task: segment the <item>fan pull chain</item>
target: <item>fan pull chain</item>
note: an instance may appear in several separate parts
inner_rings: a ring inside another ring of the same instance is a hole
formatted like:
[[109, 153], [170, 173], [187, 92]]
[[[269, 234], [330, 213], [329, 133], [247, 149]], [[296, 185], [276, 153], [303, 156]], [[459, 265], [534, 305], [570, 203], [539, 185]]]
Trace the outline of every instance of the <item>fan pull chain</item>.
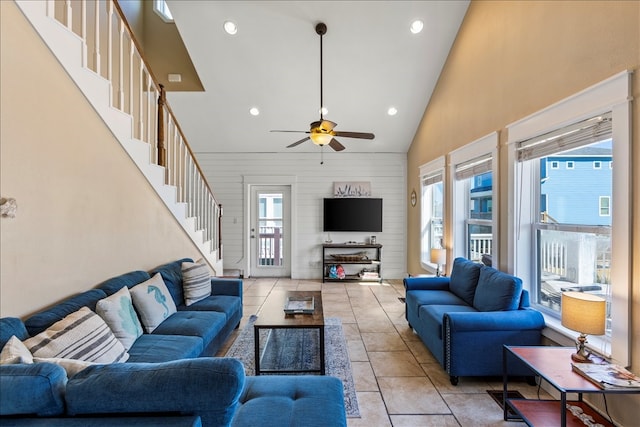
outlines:
[[324, 145], [322, 145], [321, 147], [320, 145], [321, 151], [321, 160], [320, 164], [323, 165], [324, 163], [323, 157], [324, 149]]

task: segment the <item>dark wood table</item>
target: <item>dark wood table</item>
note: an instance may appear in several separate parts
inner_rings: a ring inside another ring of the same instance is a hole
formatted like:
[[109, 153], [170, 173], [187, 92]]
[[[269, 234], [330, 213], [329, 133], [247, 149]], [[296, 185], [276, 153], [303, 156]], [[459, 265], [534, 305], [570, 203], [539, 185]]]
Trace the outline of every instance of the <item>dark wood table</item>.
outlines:
[[[325, 376], [325, 363], [324, 320], [321, 291], [272, 291], [265, 301], [256, 321], [254, 324], [255, 360], [255, 374], [280, 372], [278, 373], [302, 373], [317, 372]], [[319, 369], [301, 370], [277, 370], [277, 371], [261, 369], [260, 362], [260, 329], [317, 329], [319, 336], [319, 341], [320, 365]], [[314, 312], [311, 314], [285, 314], [284, 308], [288, 297], [314, 297]]]

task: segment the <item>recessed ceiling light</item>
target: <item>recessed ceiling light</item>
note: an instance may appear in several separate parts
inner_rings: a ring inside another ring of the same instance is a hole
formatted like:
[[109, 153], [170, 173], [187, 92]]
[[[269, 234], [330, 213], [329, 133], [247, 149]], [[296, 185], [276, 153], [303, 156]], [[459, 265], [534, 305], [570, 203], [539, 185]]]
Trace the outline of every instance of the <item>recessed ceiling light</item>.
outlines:
[[231, 35], [235, 35], [237, 32], [237, 26], [234, 22], [230, 21], [225, 21], [223, 26], [225, 31], [226, 32]]
[[327, 115], [328, 113], [328, 109], [326, 107], [322, 107], [320, 110], [320, 113], [323, 115]]
[[393, 116], [397, 114], [398, 110], [394, 107], [390, 107], [387, 112], [388, 115]]
[[249, 111], [251, 115], [256, 116], [258, 116], [260, 113], [259, 109], [256, 107], [251, 107]]
[[424, 25], [423, 21], [419, 20], [414, 20], [416, 21], [413, 21], [410, 27], [410, 31], [414, 34], [417, 34], [421, 32], [424, 26]]

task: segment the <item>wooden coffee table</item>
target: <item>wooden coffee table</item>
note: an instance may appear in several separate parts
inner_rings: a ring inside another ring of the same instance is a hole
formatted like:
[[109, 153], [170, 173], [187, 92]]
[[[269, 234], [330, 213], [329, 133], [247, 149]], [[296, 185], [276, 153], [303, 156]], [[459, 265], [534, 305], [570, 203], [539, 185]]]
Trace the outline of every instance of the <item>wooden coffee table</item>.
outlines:
[[[325, 354], [324, 331], [324, 320], [321, 291], [272, 291], [266, 300], [262, 308], [254, 325], [255, 359], [255, 375], [259, 375], [262, 373], [308, 373], [315, 372], [325, 375]], [[260, 350], [260, 329], [317, 329], [319, 336], [319, 347], [320, 365], [319, 369], [297, 369], [275, 370], [261, 369], [260, 362], [261, 357]], [[314, 297], [314, 312], [311, 314], [285, 314], [284, 308], [288, 297]]]

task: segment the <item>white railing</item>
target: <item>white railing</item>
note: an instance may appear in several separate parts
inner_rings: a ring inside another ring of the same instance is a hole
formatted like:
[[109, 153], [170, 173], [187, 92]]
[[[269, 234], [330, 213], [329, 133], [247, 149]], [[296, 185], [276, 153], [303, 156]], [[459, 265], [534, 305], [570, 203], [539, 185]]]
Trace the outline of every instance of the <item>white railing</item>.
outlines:
[[162, 85], [158, 84], [140, 51], [138, 44], [118, 4], [113, 0], [47, 0], [47, 14], [77, 35], [84, 43], [83, 65], [111, 83], [111, 106], [133, 117], [134, 128], [132, 137], [149, 145], [150, 163], [165, 167], [165, 184], [177, 187], [177, 202], [186, 203], [188, 216], [196, 219], [196, 227], [204, 233], [204, 242], [210, 242], [210, 252], [217, 251], [219, 260], [221, 256], [220, 218], [223, 210], [216, 200], [193, 153], [189, 147], [182, 131], [166, 101]]
[[492, 254], [492, 234], [478, 233], [474, 233], [469, 236], [470, 258], [473, 261], [479, 262], [483, 254]]

